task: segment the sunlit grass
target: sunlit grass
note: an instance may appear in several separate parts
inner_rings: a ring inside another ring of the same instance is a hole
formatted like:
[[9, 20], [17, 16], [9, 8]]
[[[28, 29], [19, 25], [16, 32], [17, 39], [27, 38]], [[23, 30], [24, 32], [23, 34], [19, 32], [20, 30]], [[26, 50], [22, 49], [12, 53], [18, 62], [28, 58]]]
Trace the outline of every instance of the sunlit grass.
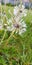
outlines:
[[[4, 53], [4, 55], [6, 55], [9, 61], [10, 65], [32, 65], [32, 11], [31, 10], [28, 10], [27, 16], [23, 18], [23, 19], [26, 23], [27, 24], [27, 29], [26, 32], [24, 33], [21, 36], [18, 34], [14, 32], [14, 34], [11, 33], [12, 32], [6, 31], [6, 32], [4, 30], [0, 30], [0, 52]], [[13, 14], [13, 7], [10, 7], [10, 6], [8, 7], [8, 6], [6, 6], [6, 9], [5, 11], [8, 18], [11, 18], [11, 15], [9, 14], [9, 8]], [[7, 59], [6, 60], [5, 59], [3, 60], [2, 58], [3, 61], [2, 61], [3, 65], [6, 65], [5, 63], [4, 60], [7, 61]], [[2, 6], [3, 7], [2, 13], [4, 11], [5, 8], [4, 8], [4, 6]], [[9, 39], [8, 43], [7, 43], [7, 39]], [[1, 58], [0, 58], [0, 63], [1, 63]], [[11, 36], [11, 34], [13, 35]], [[3, 38], [3, 36], [5, 37]], [[8, 63], [7, 65], [9, 65]], [[1, 54], [0, 55], [1, 56]], [[11, 37], [10, 36], [11, 36]], [[3, 39], [2, 39], [3, 38]], [[2, 42], [1, 42], [2, 41]], [[2, 43], [2, 44], [1, 43]]]

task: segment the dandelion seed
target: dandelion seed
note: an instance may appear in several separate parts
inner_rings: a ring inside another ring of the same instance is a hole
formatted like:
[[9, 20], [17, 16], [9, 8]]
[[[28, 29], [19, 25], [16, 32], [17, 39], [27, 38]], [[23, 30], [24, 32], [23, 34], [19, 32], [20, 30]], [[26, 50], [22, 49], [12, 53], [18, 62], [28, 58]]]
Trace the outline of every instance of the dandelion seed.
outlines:
[[6, 16], [6, 12], [4, 10], [3, 16]]
[[3, 20], [1, 18], [0, 23], [0, 30], [2, 30], [3, 26]]
[[9, 18], [8, 23], [12, 23], [12, 20], [10, 19]]
[[7, 29], [7, 24], [3, 24], [3, 28], [6, 29]]
[[10, 31], [11, 29], [11, 27], [9, 26], [7, 26], [7, 30]]
[[0, 5], [1, 7], [1, 3], [0, 1]]
[[0, 24], [0, 30], [1, 30], [3, 26]]
[[22, 9], [25, 9], [25, 7], [26, 6], [22, 5]]
[[17, 15], [19, 10], [18, 6], [17, 5], [14, 9], [14, 15]]

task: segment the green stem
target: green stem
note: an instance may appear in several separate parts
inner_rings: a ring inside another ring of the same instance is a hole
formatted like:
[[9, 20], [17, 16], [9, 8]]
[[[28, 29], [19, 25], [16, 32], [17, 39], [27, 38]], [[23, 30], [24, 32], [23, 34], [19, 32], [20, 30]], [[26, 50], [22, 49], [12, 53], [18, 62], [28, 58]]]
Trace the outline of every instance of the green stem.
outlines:
[[2, 44], [6, 34], [6, 29], [4, 33], [4, 34], [1, 40], [0, 44]]

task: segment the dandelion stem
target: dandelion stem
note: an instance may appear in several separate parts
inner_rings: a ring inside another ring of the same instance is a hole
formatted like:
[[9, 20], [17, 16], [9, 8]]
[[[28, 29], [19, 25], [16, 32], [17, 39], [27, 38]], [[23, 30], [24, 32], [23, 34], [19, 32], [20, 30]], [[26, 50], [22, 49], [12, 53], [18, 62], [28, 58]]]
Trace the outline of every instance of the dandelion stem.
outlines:
[[15, 31], [15, 29], [14, 29], [7, 40], [6, 44], [7, 43], [8, 45], [9, 40], [13, 35]]
[[2, 44], [6, 34], [6, 29], [4, 33], [4, 34], [1, 40], [0, 44]]

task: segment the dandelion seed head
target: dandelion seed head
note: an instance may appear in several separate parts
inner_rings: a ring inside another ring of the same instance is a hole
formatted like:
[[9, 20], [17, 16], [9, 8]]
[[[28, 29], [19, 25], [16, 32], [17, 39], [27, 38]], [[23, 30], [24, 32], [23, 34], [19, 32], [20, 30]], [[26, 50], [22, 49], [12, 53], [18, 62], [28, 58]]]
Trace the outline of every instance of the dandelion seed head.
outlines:
[[7, 27], [7, 29], [10, 31], [14, 31], [12, 30], [16, 29], [16, 34], [18, 31], [19, 35], [20, 35], [25, 32], [27, 27], [25, 22], [24, 21], [22, 22], [17, 22], [13, 23], [12, 21], [13, 25], [12, 23], [11, 27]]
[[14, 12], [13, 12], [16, 17], [17, 15], [19, 19], [19, 14], [21, 17], [26, 16], [27, 16], [27, 10], [26, 12], [25, 8], [23, 4], [21, 8], [21, 6], [17, 6], [14, 8]]

